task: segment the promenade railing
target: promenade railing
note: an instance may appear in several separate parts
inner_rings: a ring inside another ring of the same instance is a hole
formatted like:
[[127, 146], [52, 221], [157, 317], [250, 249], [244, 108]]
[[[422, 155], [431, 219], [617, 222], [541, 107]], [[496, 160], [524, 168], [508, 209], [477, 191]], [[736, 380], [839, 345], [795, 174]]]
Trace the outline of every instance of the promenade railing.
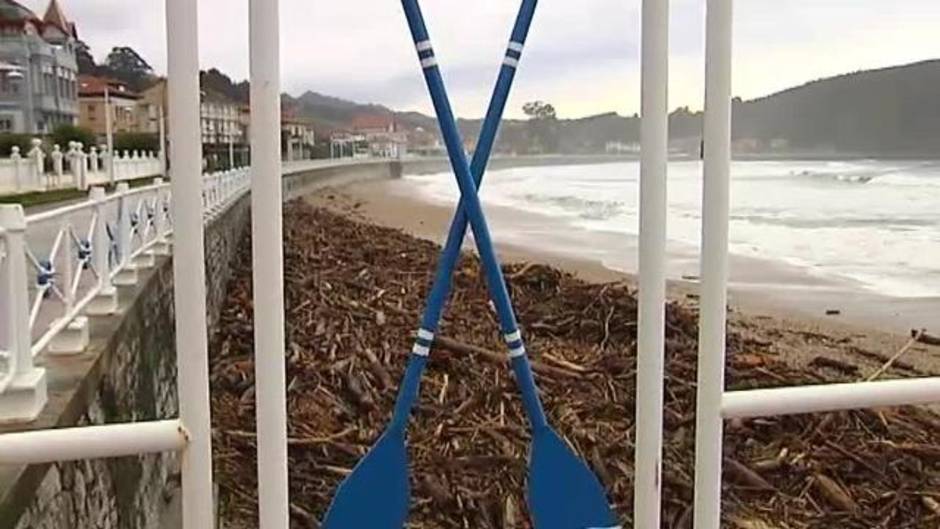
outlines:
[[148, 151], [120, 151], [108, 152], [107, 147], [85, 146], [78, 142], [70, 142], [67, 146], [54, 145], [45, 148], [39, 138], [32, 140], [32, 148], [24, 154], [18, 146], [13, 146], [9, 157], [0, 159], [0, 194], [18, 194], [59, 189], [75, 189], [86, 190], [93, 186], [152, 177], [162, 176], [165, 172], [165, 162], [163, 153]]
[[[118, 308], [117, 287], [136, 285], [139, 271], [154, 266], [156, 257], [169, 254], [173, 228], [170, 184], [157, 177], [152, 184], [132, 189], [125, 183], [119, 183], [114, 193], [106, 194], [103, 187], [92, 187], [87, 200], [29, 215], [18, 205], [0, 206], [0, 229], [3, 237], [0, 267], [4, 291], [0, 299], [0, 315], [5, 315], [0, 342], [0, 421], [27, 421], [36, 417], [45, 403], [44, 377], [32, 361], [39, 355], [67, 355], [83, 352], [89, 343], [89, 317], [113, 314]], [[203, 182], [202, 201], [205, 220], [209, 221], [249, 190], [249, 174], [247, 168], [205, 175]]]

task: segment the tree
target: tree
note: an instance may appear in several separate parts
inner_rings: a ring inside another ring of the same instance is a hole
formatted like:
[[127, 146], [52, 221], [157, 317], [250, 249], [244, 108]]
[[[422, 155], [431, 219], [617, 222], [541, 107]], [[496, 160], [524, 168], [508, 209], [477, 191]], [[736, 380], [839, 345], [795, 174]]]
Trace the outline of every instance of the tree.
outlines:
[[247, 104], [249, 101], [249, 95], [250, 87], [247, 81], [235, 84], [231, 78], [214, 67], [209, 70], [200, 72], [200, 80], [202, 89], [222, 94], [234, 101]]
[[556, 109], [550, 104], [540, 101], [535, 101], [524, 104], [523, 108], [523, 112], [532, 119], [539, 120], [557, 120]]
[[91, 52], [90, 47], [83, 41], [79, 41], [76, 47], [76, 57], [78, 65], [79, 73], [85, 75], [93, 75], [97, 73], [98, 67]]
[[149, 63], [130, 47], [124, 46], [113, 47], [107, 58], [105, 66], [108, 74], [126, 83], [134, 90], [139, 90], [143, 89], [153, 76], [153, 70]]
[[531, 150], [538, 153], [557, 152], [559, 143], [556, 109], [551, 105], [542, 101], [527, 102], [523, 107], [523, 111], [529, 118], [527, 125], [532, 146]]

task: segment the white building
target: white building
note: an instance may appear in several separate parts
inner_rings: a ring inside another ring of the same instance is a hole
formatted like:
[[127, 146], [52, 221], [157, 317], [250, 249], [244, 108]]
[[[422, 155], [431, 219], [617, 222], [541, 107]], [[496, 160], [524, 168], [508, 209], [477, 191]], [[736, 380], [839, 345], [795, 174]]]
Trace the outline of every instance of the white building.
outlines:
[[245, 132], [242, 126], [240, 104], [212, 91], [203, 91], [201, 106], [201, 118], [203, 143], [207, 145], [216, 145], [241, 144], [246, 141]]
[[76, 47], [78, 41], [75, 25], [67, 20], [57, 0], [51, 0], [43, 19], [14, 0], [0, 0], [0, 132], [40, 134], [51, 132], [58, 124], [76, 124], [79, 112], [78, 101]]

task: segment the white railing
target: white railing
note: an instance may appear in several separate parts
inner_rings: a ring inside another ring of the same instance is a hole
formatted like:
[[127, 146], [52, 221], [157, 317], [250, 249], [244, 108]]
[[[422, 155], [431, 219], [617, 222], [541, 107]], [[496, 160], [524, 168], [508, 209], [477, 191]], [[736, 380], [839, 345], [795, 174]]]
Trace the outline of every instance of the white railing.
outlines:
[[24, 155], [17, 146], [12, 147], [10, 158], [0, 159], [0, 194], [24, 193], [56, 189], [74, 188], [84, 190], [92, 186], [164, 175], [163, 153], [133, 151], [115, 151], [113, 158], [104, 146], [87, 148], [79, 142], [70, 142], [65, 151], [58, 145], [53, 145], [48, 153], [43, 150], [41, 139], [34, 139], [30, 151]]
[[[166, 0], [166, 25], [173, 28], [173, 38], [168, 39], [168, 80], [169, 136], [175, 141], [170, 158], [172, 186], [172, 219], [179, 229], [174, 233], [174, 299], [179, 419], [0, 434], [0, 464], [30, 464], [171, 451], [180, 453], [182, 493], [182, 526], [189, 529], [214, 527], [204, 240], [202, 222], [248, 189], [248, 171], [200, 180], [202, 158], [200, 122], [198, 0]], [[26, 263], [26, 219], [20, 206], [0, 207], [0, 225], [7, 256], [2, 259], [0, 307], [1, 343], [7, 344], [7, 369], [13, 376], [0, 395], [0, 412], [8, 414], [13, 410], [33, 412], [45, 403], [45, 372], [32, 365]], [[258, 60], [267, 61], [277, 53], [277, 0], [251, 0], [252, 42], [267, 43], [266, 53], [253, 56], [258, 46], [252, 45], [252, 115], [257, 117], [261, 104], [278, 110], [280, 97], [277, 80], [260, 84], [254, 65]], [[287, 528], [287, 488], [286, 480], [273, 495], [262, 496], [262, 520], [270, 510], [263, 506], [284, 503], [277, 525], [265, 525], [265, 529]], [[253, 140], [279, 144], [280, 129], [275, 118], [260, 124], [255, 121]], [[284, 377], [270, 383], [281, 387], [277, 394], [259, 380], [257, 393], [284, 398]], [[98, 241], [91, 245], [111, 244], [102, 215], [95, 222]], [[134, 200], [127, 190], [118, 192], [125, 203], [117, 209], [128, 218]], [[283, 362], [283, 343], [265, 354]], [[286, 447], [277, 450], [285, 455], [275, 463], [261, 453], [259, 458], [286, 467]], [[126, 263], [133, 254], [130, 242], [120, 254]], [[265, 16], [273, 16], [262, 32], [255, 24]], [[135, 238], [133, 228], [121, 233], [124, 241]], [[279, 184], [278, 166], [269, 177]], [[138, 228], [137, 233], [146, 240], [148, 228]], [[268, 159], [270, 147], [260, 149], [261, 157]], [[100, 261], [106, 252], [91, 257]], [[266, 90], [256, 92], [260, 85], [268, 85]], [[113, 225], [117, 217], [108, 217]]]
[[[8, 406], [3, 392], [17, 376], [34, 372], [33, 359], [41, 353], [56, 355], [81, 353], [89, 341], [88, 316], [112, 314], [117, 308], [117, 286], [136, 285], [138, 271], [154, 266], [156, 256], [169, 254], [169, 239], [173, 230], [170, 185], [157, 178], [152, 185], [131, 189], [126, 182], [119, 184], [115, 192], [109, 195], [100, 187], [92, 188], [87, 201], [27, 216], [19, 205], [0, 206], [0, 227], [3, 237], [3, 256], [0, 264], [7, 291], [0, 299], [0, 314], [9, 315], [2, 334], [4, 351], [0, 354], [5, 365], [0, 374], [0, 420], [32, 420], [46, 399], [40, 394], [26, 406]], [[204, 177], [202, 202], [205, 220], [211, 220], [249, 190], [248, 169], [212, 173]]]
[[730, 419], [923, 404], [940, 402], [940, 377], [874, 382], [876, 381], [726, 392], [724, 387], [728, 258], [729, 195], [731, 144], [732, 0], [709, 0], [707, 4], [706, 43], [705, 167], [704, 171], [703, 244], [698, 380], [697, 390], [696, 463], [694, 526], [698, 529], [720, 529], [723, 420]]

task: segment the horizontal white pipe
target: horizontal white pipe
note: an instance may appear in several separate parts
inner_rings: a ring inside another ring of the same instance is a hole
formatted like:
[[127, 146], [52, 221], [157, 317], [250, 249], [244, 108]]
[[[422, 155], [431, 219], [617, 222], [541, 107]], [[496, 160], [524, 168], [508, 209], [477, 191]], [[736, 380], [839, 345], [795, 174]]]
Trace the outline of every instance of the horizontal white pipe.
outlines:
[[47, 330], [31, 347], [31, 353], [34, 358], [38, 356], [51, 342], [62, 331], [83, 312], [85, 308], [100, 292], [100, 284], [96, 284], [88, 293], [60, 318], [51, 324]]
[[27, 224], [32, 225], [38, 223], [55, 219], [64, 216], [79, 212], [87, 209], [90, 210], [94, 208], [95, 203], [91, 200], [82, 202], [58, 208], [27, 216]]
[[745, 418], [871, 408], [940, 403], [940, 377], [914, 379], [821, 385], [727, 392], [722, 397], [722, 414], [724, 418]]
[[141, 194], [152, 192], [161, 189], [165, 188], [169, 188], [171, 184], [167, 183], [162, 183], [160, 184], [153, 184], [146, 186], [135, 188], [131, 188], [124, 192], [119, 194], [126, 197]]
[[131, 423], [44, 430], [4, 434], [0, 435], [0, 464], [35, 464], [86, 459], [116, 457], [181, 450], [188, 443], [188, 434], [180, 420]]

